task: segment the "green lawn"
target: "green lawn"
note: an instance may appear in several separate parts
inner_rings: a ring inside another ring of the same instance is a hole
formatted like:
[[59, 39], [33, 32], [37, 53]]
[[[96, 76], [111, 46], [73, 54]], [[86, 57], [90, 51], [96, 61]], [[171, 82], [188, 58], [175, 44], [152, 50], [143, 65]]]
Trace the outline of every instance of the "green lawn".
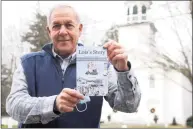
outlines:
[[[127, 128], [166, 128], [164, 126], [160, 125], [154, 125], [150, 126], [142, 125], [127, 125]], [[121, 128], [122, 126], [122, 124], [118, 123], [104, 123], [99, 126], [102, 128]], [[167, 128], [185, 128], [187, 127], [179, 126], [170, 126]]]
[[1, 128], [8, 128], [8, 126], [6, 125], [1, 125]]
[[[1, 125], [1, 128], [8, 128], [8, 125]], [[18, 126], [17, 125], [13, 125], [12, 129], [13, 128], [17, 128]]]

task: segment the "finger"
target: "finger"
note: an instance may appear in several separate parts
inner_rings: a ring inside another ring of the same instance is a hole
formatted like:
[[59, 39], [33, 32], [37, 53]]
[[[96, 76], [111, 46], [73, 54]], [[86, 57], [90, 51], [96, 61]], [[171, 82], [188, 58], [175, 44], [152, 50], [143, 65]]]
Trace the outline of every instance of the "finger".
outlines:
[[112, 51], [117, 48], [121, 48], [121, 45], [118, 43], [114, 42], [108, 47], [108, 51]]
[[113, 40], [108, 39], [108, 43], [107, 41], [103, 46], [105, 48], [107, 48], [112, 44]]
[[62, 105], [66, 105], [65, 106], [74, 108], [75, 107], [77, 103], [74, 103], [67, 100], [64, 100], [62, 103]]
[[71, 96], [76, 97], [78, 99], [84, 99], [84, 96], [80, 93], [77, 91], [73, 89], [68, 88], [64, 88], [63, 91], [64, 92]]
[[112, 53], [108, 56], [110, 61], [114, 58], [113, 57], [119, 54], [123, 54], [124, 52], [124, 50], [122, 49], [116, 49], [112, 52], [110, 52]]
[[125, 53], [121, 54], [119, 54], [113, 57], [112, 60], [113, 65], [114, 64], [119, 60], [124, 60], [128, 58], [127, 54]]
[[112, 43], [107, 49], [108, 56], [116, 49], [122, 49], [120, 44], [116, 43]]
[[79, 101], [79, 99], [75, 97], [71, 96], [65, 92], [63, 92], [62, 96], [61, 94], [61, 99], [70, 101], [70, 102], [74, 103], [78, 103]]
[[68, 107], [75, 107], [76, 105], [76, 104], [71, 102], [67, 100], [61, 100], [59, 103], [60, 107], [62, 105], [64, 105]]
[[62, 112], [71, 112], [75, 109], [73, 107], [69, 107], [65, 105], [61, 105], [59, 108], [59, 111]]

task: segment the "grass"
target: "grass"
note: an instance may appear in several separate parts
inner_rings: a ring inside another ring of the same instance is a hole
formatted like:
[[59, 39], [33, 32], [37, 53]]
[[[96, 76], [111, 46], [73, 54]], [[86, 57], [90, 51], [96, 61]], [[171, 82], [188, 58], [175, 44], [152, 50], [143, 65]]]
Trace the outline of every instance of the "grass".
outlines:
[[[2, 123], [1, 128], [8, 128], [8, 125], [3, 125]], [[18, 126], [17, 125], [13, 125], [12, 129], [13, 128], [18, 128]]]
[[[144, 125], [126, 125], [127, 127], [125, 128], [165, 128], [164, 125], [154, 125], [150, 126]], [[104, 123], [100, 125], [100, 128], [122, 128], [122, 125], [124, 124], [118, 123]], [[179, 125], [177, 126], [169, 126], [166, 128], [186, 128], [186, 127]]]
[[1, 125], [1, 128], [8, 128], [8, 125]]

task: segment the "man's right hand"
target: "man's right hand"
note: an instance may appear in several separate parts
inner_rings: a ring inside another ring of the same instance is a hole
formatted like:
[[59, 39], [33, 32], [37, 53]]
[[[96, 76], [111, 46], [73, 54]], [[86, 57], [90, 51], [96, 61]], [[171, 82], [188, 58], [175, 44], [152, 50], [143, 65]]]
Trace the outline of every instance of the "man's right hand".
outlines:
[[84, 96], [80, 93], [77, 91], [73, 89], [68, 88], [64, 88], [58, 96], [57, 95], [56, 102], [56, 107], [58, 111], [62, 113], [65, 112], [72, 112], [77, 103], [79, 103], [79, 101], [84, 99]]

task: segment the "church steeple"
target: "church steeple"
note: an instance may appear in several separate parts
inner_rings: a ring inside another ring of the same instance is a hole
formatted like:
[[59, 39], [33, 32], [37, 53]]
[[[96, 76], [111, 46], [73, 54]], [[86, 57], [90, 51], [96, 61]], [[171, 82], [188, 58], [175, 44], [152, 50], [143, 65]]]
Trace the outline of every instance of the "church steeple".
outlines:
[[148, 22], [147, 15], [147, 11], [149, 8], [151, 4], [151, 1], [127, 1], [124, 3], [127, 17], [127, 23], [137, 23]]

